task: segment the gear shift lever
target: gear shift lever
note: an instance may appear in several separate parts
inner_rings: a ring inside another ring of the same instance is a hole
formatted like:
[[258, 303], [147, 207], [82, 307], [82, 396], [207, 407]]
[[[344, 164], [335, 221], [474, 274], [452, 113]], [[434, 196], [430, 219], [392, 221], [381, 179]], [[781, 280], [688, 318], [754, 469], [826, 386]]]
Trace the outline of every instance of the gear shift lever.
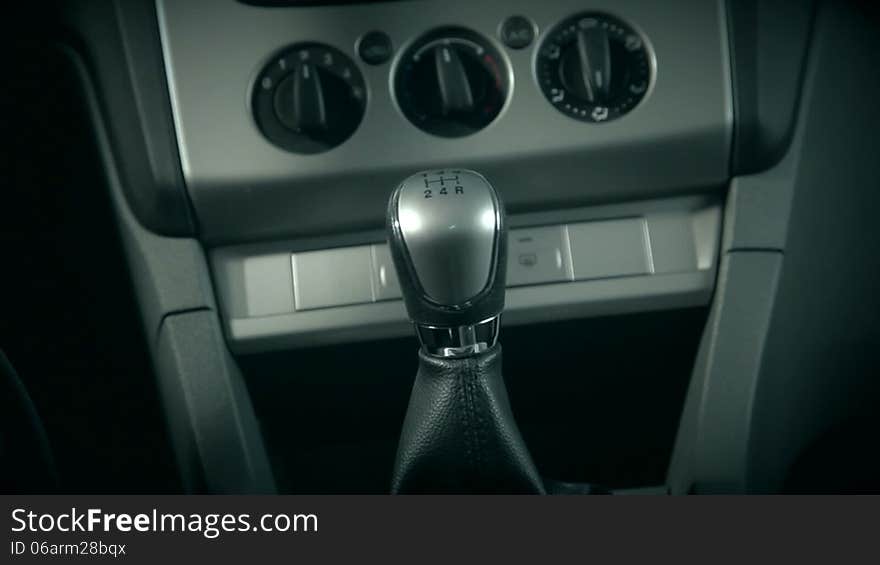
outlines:
[[497, 344], [500, 314], [504, 306], [506, 251], [504, 212], [496, 192], [485, 178], [470, 170], [450, 169], [417, 173], [406, 179], [392, 194], [388, 209], [388, 238], [406, 306], [420, 341], [419, 368], [399, 444], [392, 485], [392, 492], [544, 492], [543, 486], [514, 420], [501, 373], [501, 347]]
[[485, 178], [474, 172], [454, 169], [418, 173], [405, 180], [391, 197], [388, 213], [391, 249], [407, 308], [424, 349], [429, 354], [442, 357], [459, 357], [488, 350], [497, 340], [498, 318], [504, 305], [506, 239], [502, 210], [497, 195]]

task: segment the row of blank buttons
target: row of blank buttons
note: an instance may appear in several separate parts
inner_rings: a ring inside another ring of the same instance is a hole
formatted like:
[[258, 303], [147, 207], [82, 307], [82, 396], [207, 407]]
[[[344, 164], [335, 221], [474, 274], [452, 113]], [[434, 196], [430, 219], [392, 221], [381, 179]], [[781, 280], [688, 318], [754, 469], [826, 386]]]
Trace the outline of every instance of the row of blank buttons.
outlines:
[[[508, 244], [507, 284], [511, 287], [580, 280], [648, 274], [653, 272], [649, 232], [644, 218], [628, 218], [510, 230]], [[388, 247], [385, 243], [353, 247], [296, 253], [292, 257], [293, 282], [296, 311], [399, 299], [401, 294]]]

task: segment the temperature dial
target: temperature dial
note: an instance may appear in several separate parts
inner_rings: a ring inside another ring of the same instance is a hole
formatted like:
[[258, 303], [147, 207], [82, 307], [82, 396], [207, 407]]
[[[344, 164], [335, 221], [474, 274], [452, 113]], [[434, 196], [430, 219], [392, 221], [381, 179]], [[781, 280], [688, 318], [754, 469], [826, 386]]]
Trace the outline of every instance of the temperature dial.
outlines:
[[618, 118], [633, 109], [645, 96], [651, 82], [651, 57], [642, 37], [626, 23], [609, 15], [589, 12], [575, 15], [565, 20], [550, 31], [540, 47], [536, 59], [536, 73], [540, 88], [549, 101], [562, 113], [579, 120], [596, 123]]
[[485, 38], [467, 29], [450, 27], [435, 30], [421, 37], [402, 54], [394, 80], [394, 92], [401, 110], [411, 122], [424, 131], [443, 137], [461, 137], [477, 132], [488, 125], [498, 116], [506, 101], [510, 87], [509, 73], [500, 52]]
[[271, 142], [284, 149], [295, 153], [312, 154], [326, 151], [342, 143], [352, 135], [360, 123], [364, 113], [366, 98], [366, 90], [363, 78], [354, 62], [339, 50], [326, 45], [311, 43], [295, 44], [272, 59], [261, 71], [254, 85], [252, 103], [256, 121], [261, 131]]

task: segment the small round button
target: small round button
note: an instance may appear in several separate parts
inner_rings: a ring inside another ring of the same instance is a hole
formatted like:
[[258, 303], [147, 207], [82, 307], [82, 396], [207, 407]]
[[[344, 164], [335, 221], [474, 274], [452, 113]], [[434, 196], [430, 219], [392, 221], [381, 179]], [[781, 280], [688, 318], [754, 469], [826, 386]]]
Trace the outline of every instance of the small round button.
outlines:
[[534, 39], [535, 35], [535, 26], [529, 19], [523, 16], [515, 15], [507, 18], [502, 24], [500, 30], [500, 35], [503, 42], [509, 47], [513, 49], [521, 49], [530, 45]]
[[392, 55], [392, 43], [390, 38], [386, 33], [379, 31], [370, 31], [363, 35], [358, 42], [357, 47], [357, 51], [362, 60], [366, 63], [372, 65], [379, 65], [384, 63], [390, 59]]

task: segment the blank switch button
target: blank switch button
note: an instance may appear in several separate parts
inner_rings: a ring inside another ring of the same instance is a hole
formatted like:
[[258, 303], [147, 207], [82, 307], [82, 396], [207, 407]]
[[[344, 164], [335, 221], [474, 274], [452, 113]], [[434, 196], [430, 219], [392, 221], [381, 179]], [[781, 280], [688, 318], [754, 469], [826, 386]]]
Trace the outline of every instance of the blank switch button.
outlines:
[[246, 317], [258, 317], [293, 312], [294, 304], [288, 255], [287, 253], [249, 257], [243, 259], [241, 265], [244, 295], [246, 306]]
[[386, 244], [375, 244], [371, 246], [373, 263], [372, 269], [374, 296], [375, 301], [380, 301], [398, 299], [402, 297], [398, 279], [388, 245]]
[[370, 246], [355, 247], [297, 253], [292, 256], [293, 281], [296, 311], [328, 307], [372, 302], [371, 279], [371, 257]]
[[626, 219], [596, 221], [568, 225], [575, 280], [617, 277], [653, 273], [647, 227], [644, 218], [630, 218]]
[[511, 230], [508, 235], [507, 286], [517, 286], [566, 281], [572, 280], [570, 253], [565, 235], [565, 226], [552, 226], [550, 227], [528, 228]]

